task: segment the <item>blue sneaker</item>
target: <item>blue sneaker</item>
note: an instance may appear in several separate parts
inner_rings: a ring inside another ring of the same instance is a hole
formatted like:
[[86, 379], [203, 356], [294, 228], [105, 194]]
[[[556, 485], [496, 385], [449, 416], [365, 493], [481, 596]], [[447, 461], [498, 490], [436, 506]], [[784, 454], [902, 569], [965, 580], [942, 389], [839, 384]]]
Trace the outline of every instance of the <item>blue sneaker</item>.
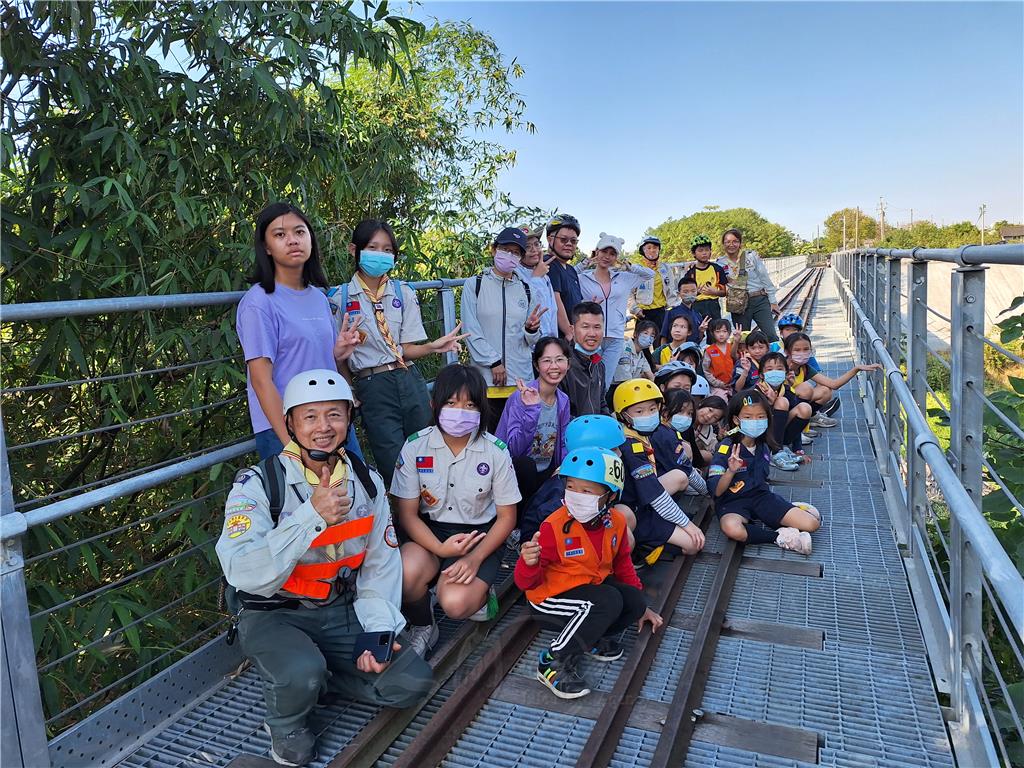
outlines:
[[584, 696], [591, 692], [585, 681], [576, 670], [576, 656], [571, 656], [560, 659], [553, 657], [549, 650], [545, 649], [541, 652], [538, 664], [537, 679], [547, 687], [557, 696], [564, 699], [572, 699]]

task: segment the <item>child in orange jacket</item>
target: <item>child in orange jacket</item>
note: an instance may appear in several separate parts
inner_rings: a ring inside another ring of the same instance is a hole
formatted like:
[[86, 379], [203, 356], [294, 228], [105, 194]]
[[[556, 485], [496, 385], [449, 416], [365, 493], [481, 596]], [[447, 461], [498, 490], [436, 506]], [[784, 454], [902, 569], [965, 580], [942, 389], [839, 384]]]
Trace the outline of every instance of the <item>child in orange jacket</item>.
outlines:
[[580, 448], [566, 455], [558, 473], [566, 480], [564, 504], [542, 523], [539, 532], [522, 545], [514, 576], [516, 584], [525, 591], [532, 613], [543, 624], [559, 631], [548, 648], [541, 651], [536, 678], [561, 699], [579, 698], [591, 692], [577, 665], [584, 654], [597, 661], [610, 662], [622, 657], [623, 649], [614, 637], [635, 621], [639, 632], [647, 622], [655, 632], [664, 621], [648, 607], [630, 557], [626, 519], [613, 505], [624, 484], [624, 466], [615, 452], [602, 448]]

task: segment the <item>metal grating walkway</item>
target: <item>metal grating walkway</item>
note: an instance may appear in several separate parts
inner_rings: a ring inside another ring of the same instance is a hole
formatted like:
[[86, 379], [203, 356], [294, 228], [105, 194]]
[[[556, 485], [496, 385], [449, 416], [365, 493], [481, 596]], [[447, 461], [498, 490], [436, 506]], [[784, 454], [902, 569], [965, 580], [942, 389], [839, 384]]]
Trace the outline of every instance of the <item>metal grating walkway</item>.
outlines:
[[[741, 569], [727, 614], [729, 620], [769, 622], [790, 630], [821, 633], [821, 649], [733, 636], [721, 637], [702, 705], [705, 711], [803, 729], [818, 734], [818, 763], [797, 761], [694, 740], [685, 766], [773, 768], [816, 765], [831, 766], [953, 767], [953, 760], [916, 617], [890, 524], [855, 380], [843, 390], [840, 426], [823, 432], [812, 448], [813, 464], [784, 476], [776, 491], [790, 499], [811, 501], [823, 511], [825, 525], [813, 535], [814, 553], [807, 559], [822, 566], [821, 578], [745, 566]], [[261, 729], [263, 704], [252, 670], [224, 683], [122, 761], [129, 768], [205, 768], [224, 765], [240, 752], [266, 755], [268, 739]], [[494, 699], [486, 705], [446, 759], [445, 766], [561, 766], [575, 763], [595, 720], [546, 710], [546, 694], [539, 687], [529, 706]], [[852, 365], [850, 342], [830, 274], [821, 283], [814, 324], [815, 354], [830, 376]], [[686, 628], [665, 626], [666, 635], [641, 695], [652, 702], [669, 702], [692, 636]], [[375, 714], [373, 707], [351, 704], [318, 710], [322, 767]], [[686, 613], [701, 612], [723, 539], [712, 522], [705, 557], [696, 562], [677, 606]], [[657, 744], [657, 732], [632, 726], [624, 730], [612, 766], [647, 766]], [[451, 691], [445, 687], [380, 762], [388, 765]], [[595, 691], [610, 691], [621, 663], [584, 665]], [[770, 546], [748, 547], [743, 554], [765, 560], [802, 562], [806, 559]], [[537, 650], [547, 635], [542, 633], [512, 672], [532, 678]]]

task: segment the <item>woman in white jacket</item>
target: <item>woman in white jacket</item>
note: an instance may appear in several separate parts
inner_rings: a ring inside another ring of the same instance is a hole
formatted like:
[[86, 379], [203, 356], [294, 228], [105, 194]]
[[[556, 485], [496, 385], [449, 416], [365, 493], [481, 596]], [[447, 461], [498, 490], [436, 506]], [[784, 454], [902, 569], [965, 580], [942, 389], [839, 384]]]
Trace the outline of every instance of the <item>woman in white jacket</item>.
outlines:
[[[605, 326], [601, 355], [605, 362], [605, 389], [611, 386], [615, 370], [625, 346], [625, 330], [629, 297], [640, 284], [654, 276], [654, 271], [637, 264], [619, 261], [624, 243], [623, 239], [602, 232], [592, 259], [587, 261], [595, 266], [579, 273], [582, 300], [595, 302], [601, 305], [604, 312]], [[617, 265], [621, 269], [613, 270]]]

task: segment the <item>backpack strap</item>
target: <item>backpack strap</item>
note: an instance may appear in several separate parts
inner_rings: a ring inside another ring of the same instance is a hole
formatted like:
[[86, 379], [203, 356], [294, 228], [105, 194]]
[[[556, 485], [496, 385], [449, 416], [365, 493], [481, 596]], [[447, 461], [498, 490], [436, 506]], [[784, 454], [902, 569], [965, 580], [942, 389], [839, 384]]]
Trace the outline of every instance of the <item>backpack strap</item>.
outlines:
[[353, 453], [346, 454], [358, 479], [372, 502], [377, 499], [377, 488], [373, 481], [368, 467], [360, 458]]
[[277, 455], [272, 455], [261, 461], [259, 465], [261, 479], [264, 491], [268, 499], [271, 518], [276, 528], [283, 506], [285, 491], [285, 471]]

